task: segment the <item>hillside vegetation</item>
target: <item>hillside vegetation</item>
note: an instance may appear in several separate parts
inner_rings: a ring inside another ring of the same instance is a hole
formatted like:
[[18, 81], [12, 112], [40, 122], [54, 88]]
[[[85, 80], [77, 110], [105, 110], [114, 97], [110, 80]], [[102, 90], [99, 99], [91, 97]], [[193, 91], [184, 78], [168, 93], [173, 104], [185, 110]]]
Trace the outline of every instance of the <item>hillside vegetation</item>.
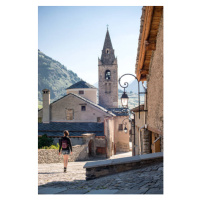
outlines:
[[42, 90], [44, 89], [48, 89], [50, 90], [51, 102], [52, 102], [60, 98], [65, 95], [66, 95], [66, 88], [77, 82], [81, 80], [78, 76], [77, 74], [70, 70], [67, 70], [67, 67], [66, 67], [59, 62], [47, 56], [42, 52], [38, 49], [38, 105], [40, 109], [42, 106]]

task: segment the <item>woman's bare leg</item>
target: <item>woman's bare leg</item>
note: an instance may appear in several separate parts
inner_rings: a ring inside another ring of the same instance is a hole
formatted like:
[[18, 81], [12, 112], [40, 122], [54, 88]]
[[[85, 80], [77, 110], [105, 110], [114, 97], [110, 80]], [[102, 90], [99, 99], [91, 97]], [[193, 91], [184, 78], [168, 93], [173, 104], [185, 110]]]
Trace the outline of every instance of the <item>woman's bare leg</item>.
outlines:
[[66, 169], [67, 165], [68, 155], [63, 155], [64, 161], [64, 166]]
[[68, 159], [69, 155], [66, 155], [66, 163], [65, 164], [67, 168], [68, 163]]

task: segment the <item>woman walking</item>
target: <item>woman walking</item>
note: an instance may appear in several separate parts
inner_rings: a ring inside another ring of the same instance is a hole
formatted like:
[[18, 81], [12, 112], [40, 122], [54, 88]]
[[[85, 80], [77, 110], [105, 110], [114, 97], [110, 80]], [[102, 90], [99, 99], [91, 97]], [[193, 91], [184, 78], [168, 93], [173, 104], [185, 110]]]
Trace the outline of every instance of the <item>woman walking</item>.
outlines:
[[65, 173], [67, 169], [68, 159], [70, 153], [70, 151], [72, 155], [72, 148], [71, 141], [69, 137], [69, 133], [66, 129], [64, 132], [64, 138], [63, 136], [59, 142], [59, 156], [60, 154], [61, 149], [62, 147], [62, 151], [64, 162], [64, 171]]

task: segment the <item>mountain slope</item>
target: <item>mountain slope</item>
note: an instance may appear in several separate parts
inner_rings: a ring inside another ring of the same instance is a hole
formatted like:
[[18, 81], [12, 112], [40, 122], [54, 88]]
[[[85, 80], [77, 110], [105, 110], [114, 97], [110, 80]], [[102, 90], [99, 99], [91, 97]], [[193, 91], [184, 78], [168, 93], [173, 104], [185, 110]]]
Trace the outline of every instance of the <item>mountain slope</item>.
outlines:
[[[136, 94], [138, 93], [138, 83], [136, 79], [130, 83], [129, 84], [129, 85], [126, 89], [127, 92], [132, 92]], [[142, 85], [142, 82], [139, 82], [140, 92], [144, 92], [144, 89]]]
[[66, 88], [75, 83], [81, 80], [77, 75], [77, 74], [70, 70], [68, 70], [65, 66], [58, 62], [47, 56], [39, 50], [38, 51], [38, 100], [42, 102], [42, 90], [44, 89], [48, 89], [50, 90], [50, 94], [51, 102], [56, 101], [54, 100], [58, 99], [66, 94]]

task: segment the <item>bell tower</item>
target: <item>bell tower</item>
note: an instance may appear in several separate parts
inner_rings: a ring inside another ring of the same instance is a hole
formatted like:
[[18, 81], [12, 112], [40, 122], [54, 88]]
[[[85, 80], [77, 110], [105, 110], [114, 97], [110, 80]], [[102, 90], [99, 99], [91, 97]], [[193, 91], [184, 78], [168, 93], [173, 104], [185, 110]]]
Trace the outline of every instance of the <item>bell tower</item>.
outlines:
[[118, 106], [118, 68], [117, 59], [114, 54], [114, 49], [113, 49], [108, 29], [106, 35], [102, 52], [101, 59], [98, 58], [98, 73], [99, 81], [98, 79], [99, 89], [99, 104], [104, 107], [107, 108], [117, 108]]

